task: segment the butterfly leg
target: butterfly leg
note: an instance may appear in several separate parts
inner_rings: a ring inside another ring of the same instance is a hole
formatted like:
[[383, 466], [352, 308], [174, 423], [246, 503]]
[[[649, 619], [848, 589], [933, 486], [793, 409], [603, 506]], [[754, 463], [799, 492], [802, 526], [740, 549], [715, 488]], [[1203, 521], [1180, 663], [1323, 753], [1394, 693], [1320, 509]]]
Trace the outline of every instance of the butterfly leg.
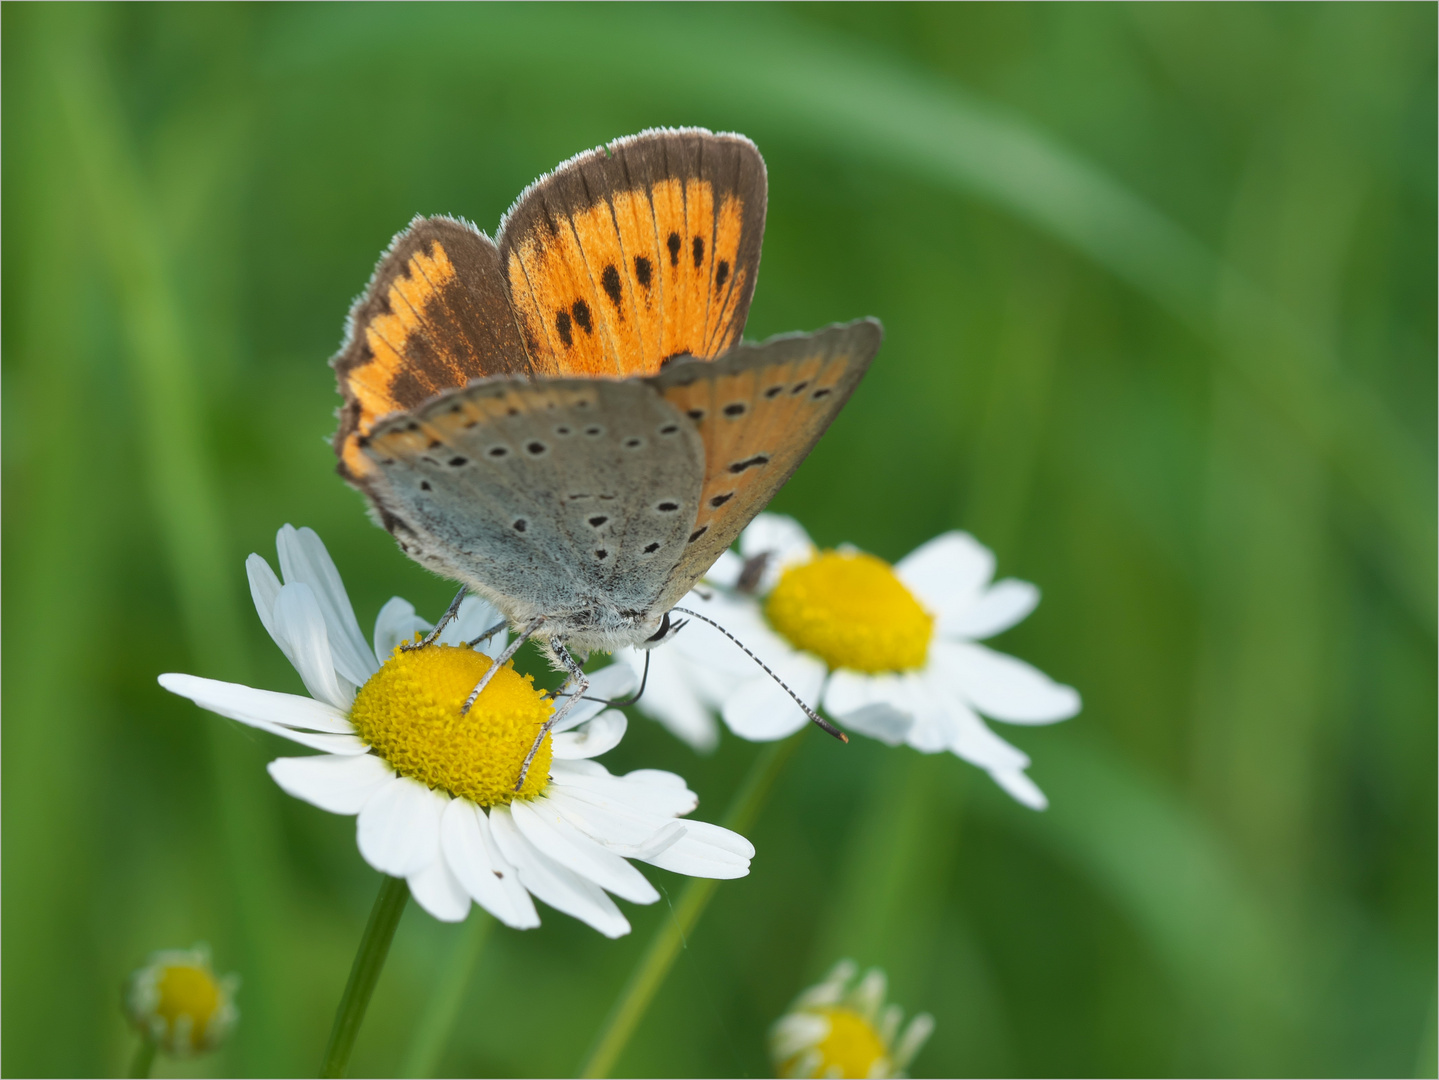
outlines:
[[462, 716], [467, 714], [479, 696], [494, 676], [515, 654], [527, 639], [539, 629], [543, 622], [543, 617], [538, 617], [522, 630], [503, 652], [497, 657], [481, 678], [462, 706], [460, 711]]
[[508, 624], [505, 620], [490, 628], [477, 637], [467, 642], [468, 646], [473, 649], [477, 647], [482, 642], [487, 640], [506, 628]]
[[459, 609], [468, 592], [468, 588], [462, 588], [429, 634], [418, 643], [403, 643], [400, 648], [405, 651], [423, 648], [433, 643], [448, 624], [457, 617]]
[[514, 790], [519, 791], [525, 782], [530, 766], [544, 739], [550, 732], [582, 698], [590, 684], [588, 676], [558, 638], [552, 638], [549, 643], [552, 651], [566, 667], [568, 674], [565, 686], [572, 687], [566, 701], [552, 713], [538, 734], [524, 761]]

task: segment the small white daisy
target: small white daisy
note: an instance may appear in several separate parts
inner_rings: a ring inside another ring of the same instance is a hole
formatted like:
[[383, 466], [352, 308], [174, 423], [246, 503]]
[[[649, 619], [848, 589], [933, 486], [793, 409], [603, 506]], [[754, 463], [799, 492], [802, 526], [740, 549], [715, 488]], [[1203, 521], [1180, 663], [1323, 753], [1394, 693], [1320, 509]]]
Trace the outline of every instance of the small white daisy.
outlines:
[[207, 946], [200, 944], [189, 950], [165, 950], [152, 953], [146, 965], [132, 974], [125, 988], [124, 1003], [126, 1014], [133, 1026], [156, 1047], [178, 1057], [216, 1049], [225, 1041], [239, 1019], [233, 997], [241, 981], [236, 974], [216, 978]]
[[770, 1032], [770, 1052], [777, 1076], [791, 1078], [899, 1078], [933, 1031], [933, 1018], [919, 1013], [900, 1034], [904, 1011], [896, 1004], [885, 1005], [887, 976], [877, 968], [872, 969], [852, 988], [848, 988], [858, 971], [852, 960], [840, 961], [823, 982], [802, 992], [788, 1012], [775, 1023]]
[[[733, 879], [747, 874], [754, 847], [740, 835], [707, 823], [676, 820], [696, 808], [698, 799], [677, 774], [647, 769], [616, 777], [590, 759], [617, 746], [627, 729], [623, 713], [583, 700], [546, 736], [518, 794], [513, 790], [532, 744], [554, 704], [508, 664], [497, 673], [466, 715], [460, 706], [506, 643], [502, 630], [482, 650], [464, 644], [504, 621], [488, 603], [469, 596], [433, 646], [407, 650], [397, 647], [430, 628], [406, 601], [394, 597], [379, 613], [371, 649], [360, 630], [341, 578], [317, 534], [286, 525], [276, 538], [284, 584], [258, 554], [247, 560], [252, 596], [265, 627], [299, 673], [310, 697], [279, 693], [182, 674], [161, 675], [160, 685], [216, 713], [324, 752], [313, 756], [278, 758], [268, 772], [286, 792], [330, 812], [358, 815], [358, 850], [375, 870], [406, 879], [416, 900], [437, 919], [456, 922], [466, 917], [472, 900], [513, 928], [539, 925], [531, 895], [614, 938], [629, 932], [631, 926], [607, 893], [644, 905], [660, 895], [627, 858], [692, 876]], [[603, 699], [631, 692], [636, 682], [628, 667], [613, 665], [591, 677], [590, 696]]]
[[[740, 553], [726, 552], [707, 577], [681, 604], [714, 620], [742, 642], [808, 705], [819, 706], [846, 729], [929, 753], [949, 751], [987, 771], [1015, 800], [1041, 810], [1048, 801], [1026, 773], [1030, 758], [994, 733], [981, 717], [1017, 724], [1049, 724], [1079, 712], [1080, 695], [1029, 665], [978, 643], [1024, 619], [1038, 603], [1039, 589], [1016, 579], [993, 581], [994, 555], [967, 533], [949, 532], [929, 541], [894, 566], [853, 548], [819, 552], [797, 521], [763, 513], [741, 534]], [[801, 728], [808, 719], [781, 687], [715, 629], [696, 619], [671, 641], [652, 651], [647, 689], [638, 706], [702, 751], [715, 745], [714, 710], [736, 734], [751, 740], [777, 740]], [[643, 669], [644, 655], [631, 650], [620, 655], [637, 672]]]

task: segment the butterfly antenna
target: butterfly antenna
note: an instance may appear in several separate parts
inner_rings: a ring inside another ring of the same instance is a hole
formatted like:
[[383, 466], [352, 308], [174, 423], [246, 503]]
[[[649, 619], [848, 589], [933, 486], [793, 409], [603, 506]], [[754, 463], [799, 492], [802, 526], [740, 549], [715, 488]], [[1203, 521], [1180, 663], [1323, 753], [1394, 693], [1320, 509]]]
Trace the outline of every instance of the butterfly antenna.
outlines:
[[801, 699], [792, 689], [755, 654], [724, 627], [706, 616], [688, 609], [676, 607], [673, 610], [700, 620], [717, 629], [736, 645], [768, 674], [795, 702], [804, 712], [810, 720], [829, 734], [845, 743], [849, 741], [846, 735], [820, 716]]

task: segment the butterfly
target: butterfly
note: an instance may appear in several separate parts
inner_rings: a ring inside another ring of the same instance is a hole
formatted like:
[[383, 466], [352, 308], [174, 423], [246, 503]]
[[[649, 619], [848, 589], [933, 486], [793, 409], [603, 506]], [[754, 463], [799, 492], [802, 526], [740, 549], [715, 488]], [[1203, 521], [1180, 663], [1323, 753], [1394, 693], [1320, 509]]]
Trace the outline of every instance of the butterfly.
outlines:
[[873, 318], [753, 344], [740, 341], [757, 276], [767, 201], [765, 162], [748, 138], [698, 129], [662, 129], [624, 138], [570, 159], [529, 186], [502, 219], [495, 241], [462, 219], [419, 216], [394, 239], [350, 313], [346, 340], [333, 362], [343, 400], [334, 441], [340, 475], [367, 496], [374, 515], [410, 557], [493, 602], [517, 633], [512, 647], [537, 634], [581, 687], [584, 675], [570, 653], [658, 644], [675, 630], [670, 612], [791, 475], [848, 399], [877, 351], [883, 331]]

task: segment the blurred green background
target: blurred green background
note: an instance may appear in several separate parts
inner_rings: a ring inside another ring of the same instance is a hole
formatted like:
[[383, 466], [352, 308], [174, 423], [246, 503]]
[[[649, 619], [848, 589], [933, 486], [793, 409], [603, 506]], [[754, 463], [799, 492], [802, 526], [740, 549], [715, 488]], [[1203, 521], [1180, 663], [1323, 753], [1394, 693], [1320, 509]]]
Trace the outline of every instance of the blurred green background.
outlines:
[[[1436, 1075], [1435, 5], [588, 7], [328, 6], [3, 6], [4, 412], [3, 1069], [7, 1075], [118, 1075], [135, 1045], [117, 1010], [119, 983], [153, 948], [210, 941], [219, 968], [244, 974], [239, 1035], [221, 1054], [161, 1071], [301, 1075], [315, 1068], [378, 879], [356, 853], [352, 823], [282, 796], [262, 770], [285, 746], [161, 692], [154, 676], [173, 669], [299, 692], [301, 685], [252, 614], [241, 564], [287, 521], [318, 529], [348, 580], [363, 625], [397, 592], [434, 618], [453, 588], [405, 560], [332, 471], [333, 353], [347, 307], [390, 237], [416, 212], [462, 214], [489, 231], [526, 182], [577, 151], [654, 124], [744, 131], [767, 157], [771, 202], [750, 338], [871, 314], [885, 321], [887, 345], [847, 410], [776, 502], [827, 544], [850, 541], [893, 560], [945, 528], [967, 528], [997, 551], [1000, 572], [1039, 583], [1045, 603], [997, 644], [1082, 690], [1084, 713], [1059, 728], [1004, 730], [1031, 755], [1052, 809], [1031, 814], [958, 759], [808, 738], [757, 827], [754, 873], [723, 886], [618, 1068], [634, 1075], [766, 1075], [763, 1034], [796, 992], [844, 955], [889, 969], [895, 999], [938, 1020], [915, 1074]], [[440, 1066], [443, 1075], [571, 1074], [667, 905], [627, 911], [636, 933], [616, 943], [546, 908], [541, 931], [493, 933]], [[464, 934], [409, 909], [351, 1065], [355, 1076], [398, 1070], [441, 963]], [[716, 820], [757, 750], [731, 736], [706, 760], [641, 719], [609, 765], [676, 768]], [[681, 879], [649, 873], [672, 896]]]

